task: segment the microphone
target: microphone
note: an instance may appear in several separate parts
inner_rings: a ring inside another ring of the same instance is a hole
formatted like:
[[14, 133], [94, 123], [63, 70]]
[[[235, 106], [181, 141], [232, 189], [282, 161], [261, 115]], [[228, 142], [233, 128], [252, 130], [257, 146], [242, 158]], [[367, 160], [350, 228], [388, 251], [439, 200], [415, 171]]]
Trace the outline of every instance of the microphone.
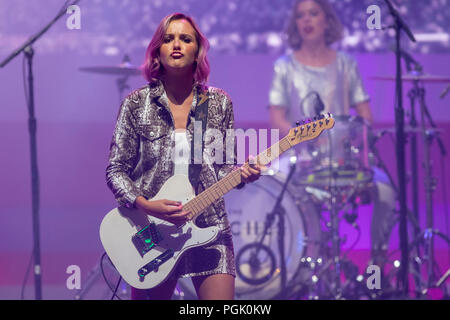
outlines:
[[321, 114], [321, 112], [325, 110], [325, 107], [323, 102], [320, 96], [317, 92], [315, 92], [316, 98], [316, 103], [314, 105], [314, 109], [316, 113], [317, 116], [320, 116]]
[[440, 96], [441, 99], [443, 99], [447, 94], [450, 90], [450, 85], [448, 85], [442, 92]]
[[326, 109], [325, 108], [323, 101], [321, 99], [319, 94], [315, 91], [310, 91], [302, 100], [300, 103], [300, 108], [303, 112], [303, 106], [306, 100], [312, 95], [316, 96], [315, 97], [315, 101], [313, 101], [313, 103], [314, 113], [318, 116], [320, 116], [322, 111]]
[[374, 146], [380, 138], [382, 138], [387, 132], [388, 134], [388, 130], [382, 130], [377, 133], [369, 137], [369, 144], [370, 146]]

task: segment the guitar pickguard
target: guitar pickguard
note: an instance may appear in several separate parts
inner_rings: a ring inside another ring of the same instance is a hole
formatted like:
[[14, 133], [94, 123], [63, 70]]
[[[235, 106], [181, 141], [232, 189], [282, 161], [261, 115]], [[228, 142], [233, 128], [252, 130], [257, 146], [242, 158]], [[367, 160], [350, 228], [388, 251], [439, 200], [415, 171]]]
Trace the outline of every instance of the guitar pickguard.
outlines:
[[133, 234], [132, 241], [135, 247], [141, 256], [142, 257], [159, 243], [163, 240], [163, 239], [155, 223], [151, 223], [145, 227], [134, 235]]

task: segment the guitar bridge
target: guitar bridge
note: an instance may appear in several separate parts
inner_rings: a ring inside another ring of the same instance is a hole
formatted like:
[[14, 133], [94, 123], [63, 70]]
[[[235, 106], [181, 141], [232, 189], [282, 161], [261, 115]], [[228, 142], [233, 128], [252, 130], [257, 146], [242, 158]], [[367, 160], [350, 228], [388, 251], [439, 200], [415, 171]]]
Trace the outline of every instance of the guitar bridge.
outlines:
[[174, 250], [170, 249], [168, 249], [160, 255], [150, 262], [138, 270], [138, 274], [141, 281], [143, 281], [145, 276], [149, 273], [157, 270], [159, 266], [174, 256]]
[[157, 228], [155, 223], [152, 223], [142, 229], [138, 232], [132, 237], [132, 241], [138, 251], [142, 257], [154, 247], [163, 240], [161, 235]]

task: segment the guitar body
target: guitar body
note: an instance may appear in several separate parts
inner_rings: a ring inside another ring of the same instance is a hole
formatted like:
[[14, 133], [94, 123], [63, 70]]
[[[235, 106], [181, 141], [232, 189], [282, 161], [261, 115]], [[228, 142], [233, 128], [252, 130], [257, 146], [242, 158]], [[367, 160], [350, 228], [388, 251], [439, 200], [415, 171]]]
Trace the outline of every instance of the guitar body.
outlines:
[[[147, 289], [155, 287], [167, 279], [173, 271], [181, 257], [187, 250], [213, 242], [218, 236], [220, 231], [218, 227], [198, 228], [194, 220], [190, 220], [180, 227], [161, 219], [146, 214], [136, 209], [129, 209], [121, 206], [109, 212], [102, 221], [100, 228], [100, 238], [103, 246], [110, 259], [121, 276], [132, 287], [140, 289]], [[166, 181], [156, 196], [150, 200], [166, 199], [178, 201], [184, 204], [196, 196], [187, 176], [181, 175], [175, 175]]]

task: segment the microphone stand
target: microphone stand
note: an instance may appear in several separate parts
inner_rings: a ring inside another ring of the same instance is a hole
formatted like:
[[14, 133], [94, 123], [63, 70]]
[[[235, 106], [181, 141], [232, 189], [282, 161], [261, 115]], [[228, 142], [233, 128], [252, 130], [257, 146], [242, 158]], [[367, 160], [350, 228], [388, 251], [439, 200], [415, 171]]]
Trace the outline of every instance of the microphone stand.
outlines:
[[266, 217], [265, 226], [264, 231], [259, 242], [259, 245], [254, 253], [253, 253], [256, 257], [262, 245], [266, 236], [273, 223], [275, 216], [278, 216], [278, 228], [277, 235], [278, 247], [280, 255], [280, 293], [276, 295], [276, 299], [285, 299], [285, 292], [287, 281], [287, 279], [284, 249], [284, 231], [285, 227], [284, 222], [285, 209], [283, 207], [281, 203], [288, 185], [295, 171], [296, 164], [291, 164], [290, 170], [287, 178], [280, 193], [277, 198], [276, 202], [272, 210]]
[[[42, 300], [42, 281], [41, 277], [42, 273], [41, 263], [40, 244], [39, 213], [40, 204], [39, 173], [37, 161], [37, 141], [36, 137], [37, 127], [37, 122], [35, 117], [34, 84], [33, 68], [32, 70], [34, 51], [32, 46], [44, 33], [48, 31], [55, 22], [66, 13], [68, 6], [65, 5], [60, 11], [56, 17], [39, 32], [28, 40], [20, 47], [7, 57], [4, 61], [0, 63], [0, 69], [5, 66], [18, 55], [23, 52], [27, 61], [28, 73], [28, 94], [27, 101], [29, 118], [28, 125], [30, 144], [32, 202], [33, 249], [35, 297], [36, 300]], [[80, 0], [75, 0], [71, 5], [77, 4]]]
[[401, 31], [403, 30], [414, 43], [416, 41], [411, 31], [392, 4], [390, 0], [385, 0], [390, 13], [394, 20], [394, 24], [396, 43], [395, 53], [396, 57], [396, 102], [395, 111], [396, 133], [396, 147], [398, 178], [400, 213], [400, 222], [399, 231], [401, 255], [401, 263], [399, 275], [397, 281], [399, 288], [401, 287], [403, 293], [406, 298], [409, 289], [408, 280], [408, 267], [409, 263], [408, 254], [407, 212], [408, 211], [406, 197], [406, 166], [405, 155], [404, 118], [402, 80], [401, 51]]

